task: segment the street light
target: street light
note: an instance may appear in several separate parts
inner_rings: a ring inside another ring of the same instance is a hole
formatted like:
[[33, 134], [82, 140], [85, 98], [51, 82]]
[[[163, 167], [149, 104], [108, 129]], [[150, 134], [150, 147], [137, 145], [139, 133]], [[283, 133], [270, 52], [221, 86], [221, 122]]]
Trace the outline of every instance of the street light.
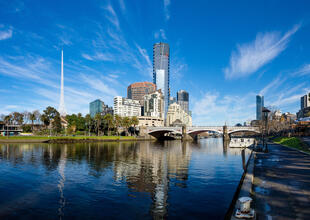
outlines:
[[267, 135], [268, 123], [268, 113], [271, 111], [266, 108], [264, 106], [262, 109], [263, 117], [263, 121], [264, 119], [265, 123], [263, 131], [263, 148], [265, 145], [265, 152], [268, 152], [267, 143], [265, 143], [265, 136]]

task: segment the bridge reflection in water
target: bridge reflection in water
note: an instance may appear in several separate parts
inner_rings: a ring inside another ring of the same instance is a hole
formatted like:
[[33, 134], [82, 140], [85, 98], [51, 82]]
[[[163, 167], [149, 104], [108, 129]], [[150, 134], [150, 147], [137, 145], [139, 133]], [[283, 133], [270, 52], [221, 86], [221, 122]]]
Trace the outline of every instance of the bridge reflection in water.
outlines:
[[[12, 174], [8, 180], [3, 175], [0, 187], [0, 216], [9, 217], [13, 211], [17, 215], [22, 214], [27, 219], [27, 209], [36, 210], [38, 217], [48, 216], [62, 218], [67, 216], [97, 218], [107, 217], [122, 218], [132, 218], [150, 216], [157, 219], [164, 218], [168, 215], [176, 217], [180, 215], [187, 217], [193, 212], [201, 213], [201, 216], [220, 217], [225, 213], [216, 212], [218, 209], [222, 210], [228, 207], [235, 188], [232, 183], [238, 184], [246, 158], [248, 154], [238, 149], [231, 149], [224, 142], [221, 148], [222, 139], [209, 139], [196, 143], [173, 141], [160, 143], [154, 142], [122, 143], [103, 143], [54, 145], [48, 144], [16, 144], [0, 145], [0, 162], [6, 162], [6, 166], [0, 167], [0, 171]], [[217, 190], [222, 193], [222, 201], [215, 201], [213, 197]], [[149, 195], [151, 202], [140, 196], [145, 194]], [[14, 181], [20, 181], [22, 178], [24, 185], [16, 185]], [[16, 167], [23, 169], [24, 175], [16, 171]], [[13, 184], [15, 189], [9, 188]], [[26, 201], [22, 205], [19, 201]], [[225, 185], [226, 181], [230, 185]]]

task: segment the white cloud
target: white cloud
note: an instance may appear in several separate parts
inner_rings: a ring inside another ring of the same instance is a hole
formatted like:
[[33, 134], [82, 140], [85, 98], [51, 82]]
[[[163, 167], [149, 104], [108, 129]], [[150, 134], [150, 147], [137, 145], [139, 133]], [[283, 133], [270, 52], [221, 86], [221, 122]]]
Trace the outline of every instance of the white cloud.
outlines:
[[112, 61], [114, 60], [114, 56], [113, 55], [109, 53], [104, 53], [98, 52], [94, 55], [90, 55], [83, 53], [82, 52], [82, 57], [88, 60], [95, 61], [93, 60], [100, 61]]
[[194, 125], [223, 125], [226, 123], [229, 125], [234, 125], [237, 123], [241, 123], [249, 119], [254, 118], [255, 106], [255, 94], [252, 93], [242, 97], [229, 95], [223, 96], [216, 92], [214, 93], [206, 92], [200, 100], [194, 101], [193, 110], [193, 120]]
[[307, 64], [305, 65], [295, 72], [294, 75], [302, 76], [309, 75], [310, 75], [310, 64]]
[[165, 19], [168, 20], [170, 19], [170, 14], [169, 7], [171, 3], [171, 1], [169, 0], [163, 0], [164, 4], [164, 9]]
[[11, 38], [13, 33], [12, 29], [10, 29], [6, 30], [0, 31], [0, 40], [3, 40]]
[[148, 66], [152, 66], [151, 60], [150, 59], [147, 53], [146, 49], [141, 48], [140, 46], [136, 44], [136, 48], [137, 47], [140, 54], [145, 60]]
[[105, 14], [106, 17], [119, 31], [120, 27], [119, 20], [117, 15], [111, 4], [110, 4], [106, 6], [105, 9], [108, 13]]
[[295, 103], [299, 101], [301, 96], [305, 94], [301, 93], [299, 94], [295, 94], [290, 96], [286, 96], [283, 98], [281, 98], [273, 102], [272, 103], [273, 106], [286, 106], [290, 104]]
[[10, 76], [16, 78], [20, 80], [24, 79], [28, 79], [44, 84], [50, 84], [50, 83], [47, 78], [49, 74], [45, 73], [49, 70], [50, 66], [50, 63], [44, 59], [40, 57], [18, 57], [11, 62], [10, 60], [0, 57], [0, 74]]
[[63, 36], [59, 36], [59, 39], [61, 43], [61, 45], [72, 45], [72, 42], [67, 38]]
[[259, 94], [261, 95], [265, 95], [269, 92], [268, 91], [272, 89], [273, 91], [277, 89], [278, 87], [282, 85], [282, 83], [286, 81], [286, 78], [284, 78], [280, 75], [272, 81], [261, 90]]
[[261, 67], [268, 63], [278, 56], [281, 52], [285, 50], [289, 41], [291, 36], [299, 30], [300, 25], [295, 25], [294, 27], [283, 35], [281, 35], [277, 32], [270, 32], [262, 34], [262, 33], [257, 34], [256, 38], [253, 42], [241, 45], [238, 45], [237, 51], [232, 52], [230, 59], [230, 65], [224, 69], [226, 79], [234, 79], [248, 76], [257, 71]]
[[82, 80], [86, 83], [93, 89], [99, 91], [105, 95], [106, 95], [113, 98], [115, 96], [118, 94], [115, 89], [112, 88], [108, 85], [99, 79], [98, 78], [98, 77], [91, 78], [91, 76], [87, 75], [87, 76], [82, 74], [81, 76]]
[[83, 52], [81, 56], [86, 59], [89, 60], [93, 61], [93, 58], [89, 55], [84, 53]]
[[109, 74], [108, 76], [115, 79], [119, 78], [119, 75], [113, 74]]
[[162, 38], [160, 39], [167, 40], [166, 33], [165, 35], [165, 30], [163, 29], [159, 29], [159, 31], [156, 31], [154, 34], [154, 38], [157, 39]]

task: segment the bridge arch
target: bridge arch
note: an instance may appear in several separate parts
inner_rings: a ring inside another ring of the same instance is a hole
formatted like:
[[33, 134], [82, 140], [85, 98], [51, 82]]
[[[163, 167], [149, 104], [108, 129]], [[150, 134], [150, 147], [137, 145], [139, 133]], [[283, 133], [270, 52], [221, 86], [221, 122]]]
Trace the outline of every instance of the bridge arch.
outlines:
[[199, 133], [209, 132], [209, 131], [217, 133], [222, 135], [223, 133], [222, 127], [204, 127], [206, 128], [200, 127], [202, 128], [196, 127], [189, 127], [187, 131], [187, 135], [191, 136], [194, 139], [196, 139], [197, 135], [201, 134]]
[[229, 135], [239, 132], [249, 132], [257, 134], [258, 134], [262, 133], [257, 129], [258, 130], [254, 129], [246, 129], [244, 128], [242, 129], [228, 130], [227, 134], [228, 132], [228, 136]]
[[152, 136], [156, 138], [157, 139], [162, 139], [166, 137], [166, 134], [170, 133], [174, 133], [177, 134], [182, 135], [182, 128], [174, 127], [150, 127], [152, 128], [148, 128], [147, 133]]

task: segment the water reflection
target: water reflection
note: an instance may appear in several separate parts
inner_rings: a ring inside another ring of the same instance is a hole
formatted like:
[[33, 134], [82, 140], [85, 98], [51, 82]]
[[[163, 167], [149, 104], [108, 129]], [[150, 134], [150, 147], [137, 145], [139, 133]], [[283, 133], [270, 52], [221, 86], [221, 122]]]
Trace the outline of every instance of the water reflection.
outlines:
[[61, 220], [64, 215], [64, 213], [63, 211], [66, 203], [63, 190], [65, 185], [65, 169], [67, 157], [67, 145], [64, 145], [63, 150], [62, 152], [61, 150], [60, 160], [58, 168], [59, 176], [58, 186], [60, 194], [59, 203], [60, 207], [58, 209], [58, 214]]
[[[78, 213], [83, 216], [83, 210], [75, 210], [76, 198], [80, 193], [86, 196], [86, 200], [79, 201], [79, 206], [93, 206], [88, 209], [103, 209], [98, 201], [107, 199], [111, 202], [112, 198], [119, 198], [114, 194], [117, 192], [121, 193], [126, 184], [128, 199], [140, 196], [136, 193], [145, 193], [150, 197], [150, 204], [143, 198], [139, 205], [140, 209], [132, 213], [131, 217], [137, 217], [137, 213], [145, 211], [142, 207], [149, 204], [148, 210], [149, 216], [159, 219], [169, 216], [168, 207], [174, 207], [174, 200], [168, 197], [172, 188], [187, 189], [188, 187], [192, 190], [193, 185], [199, 184], [198, 180], [208, 181], [203, 175], [218, 175], [212, 171], [218, 168], [213, 164], [204, 165], [208, 160], [216, 158], [220, 162], [220, 173], [225, 172], [224, 165], [230, 168], [235, 165], [234, 159], [229, 162], [228, 155], [238, 155], [244, 167], [248, 153], [239, 149], [230, 149], [227, 143], [222, 143], [221, 139], [202, 140], [202, 143], [195, 143], [175, 141], [160, 143], [155, 142], [103, 143], [75, 144], [12, 144], [0, 145], [0, 161], [9, 163], [5, 169], [14, 173], [16, 168], [30, 165], [36, 172], [36, 177], [40, 184], [53, 184], [53, 181], [46, 183], [46, 178], [54, 180], [57, 186], [58, 192], [56, 196], [58, 201], [57, 208], [57, 215], [60, 220], [67, 215], [74, 217]], [[114, 212], [107, 207], [106, 211], [92, 213], [94, 218], [105, 217], [109, 216], [108, 212]], [[119, 205], [120, 208], [130, 207], [131, 203], [122, 201], [123, 205], [113, 199], [113, 204]], [[195, 182], [189, 182], [190, 163], [192, 163], [192, 178], [199, 178]], [[6, 198], [0, 199], [0, 210], [6, 203], [6, 199], [11, 199], [9, 194]], [[52, 208], [46, 208], [45, 212], [53, 219]], [[52, 194], [53, 190], [49, 188], [43, 196], [54, 197], [46, 194]], [[85, 189], [81, 184], [85, 180], [90, 186]], [[113, 183], [107, 188], [99, 182]], [[204, 196], [204, 202], [209, 205], [208, 197]], [[30, 178], [25, 180], [31, 183], [36, 181]], [[76, 191], [77, 185], [85, 191]], [[176, 216], [182, 213], [178, 212], [169, 215]], [[238, 169], [234, 169], [235, 173], [242, 174]], [[8, 182], [13, 180], [8, 178], [2, 180]], [[229, 194], [225, 206], [229, 205]], [[0, 194], [3, 189], [0, 183]], [[40, 173], [42, 165], [44, 172]], [[192, 160], [193, 152], [196, 156]], [[113, 178], [108, 177], [111, 172]], [[202, 186], [209, 183], [202, 182]], [[235, 181], [237, 186], [238, 175]], [[230, 195], [235, 192], [231, 189]], [[200, 193], [206, 194], [207, 190]], [[33, 189], [27, 188], [28, 192]], [[182, 193], [187, 193], [183, 189]], [[224, 155], [225, 160], [221, 159]]]

